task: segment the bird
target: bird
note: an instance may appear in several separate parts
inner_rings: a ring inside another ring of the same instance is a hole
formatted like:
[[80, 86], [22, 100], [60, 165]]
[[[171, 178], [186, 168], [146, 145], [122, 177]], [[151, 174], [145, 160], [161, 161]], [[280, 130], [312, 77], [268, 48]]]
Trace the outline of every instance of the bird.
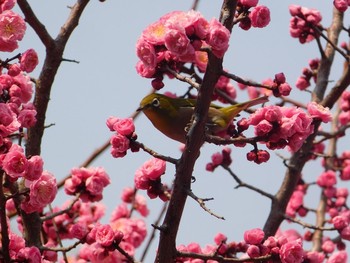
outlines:
[[[192, 118], [197, 101], [196, 99], [178, 98], [174, 98], [158, 93], [151, 93], [143, 98], [137, 111], [142, 111], [152, 123], [154, 127], [168, 137], [179, 142], [184, 143], [186, 142], [186, 136], [188, 128]], [[210, 104], [206, 125], [207, 132], [210, 134], [215, 135], [226, 130], [232, 122], [235, 116], [236, 116], [242, 111], [255, 105], [264, 103], [268, 101], [268, 96], [263, 96], [245, 102], [232, 105], [226, 107], [222, 107], [214, 104]]]

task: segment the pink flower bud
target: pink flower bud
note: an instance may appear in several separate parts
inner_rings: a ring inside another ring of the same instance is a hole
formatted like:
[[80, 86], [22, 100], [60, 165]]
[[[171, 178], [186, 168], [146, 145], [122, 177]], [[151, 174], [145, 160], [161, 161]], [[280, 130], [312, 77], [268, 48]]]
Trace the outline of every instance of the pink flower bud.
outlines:
[[269, 23], [271, 19], [270, 18], [270, 10], [265, 6], [256, 6], [249, 15], [253, 27], [256, 27], [261, 28], [266, 27]]
[[254, 245], [260, 245], [264, 238], [265, 233], [264, 235], [264, 231], [259, 228], [254, 228], [256, 229], [253, 229], [245, 231], [244, 235], [244, 239], [246, 243]]

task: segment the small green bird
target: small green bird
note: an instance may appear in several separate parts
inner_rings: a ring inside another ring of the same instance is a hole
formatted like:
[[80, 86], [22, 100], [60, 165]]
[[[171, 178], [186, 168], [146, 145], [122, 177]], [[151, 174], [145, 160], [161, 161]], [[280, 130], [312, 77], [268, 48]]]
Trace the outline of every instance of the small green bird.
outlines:
[[[186, 127], [190, 124], [191, 120], [197, 100], [195, 99], [173, 98], [157, 93], [153, 93], [143, 98], [137, 111], [143, 111], [148, 118], [157, 129], [170, 138], [182, 143], [186, 143], [186, 133], [187, 135]], [[221, 107], [211, 103], [208, 113], [207, 127], [210, 134], [216, 134], [226, 130], [234, 118], [240, 112], [252, 106], [269, 101], [266, 95], [246, 102], [240, 103], [226, 107]]]

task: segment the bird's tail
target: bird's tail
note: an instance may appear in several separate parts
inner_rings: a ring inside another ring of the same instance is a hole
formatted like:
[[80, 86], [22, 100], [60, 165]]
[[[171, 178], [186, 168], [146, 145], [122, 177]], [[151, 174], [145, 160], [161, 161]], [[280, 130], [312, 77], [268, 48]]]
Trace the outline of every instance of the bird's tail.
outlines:
[[263, 96], [245, 102], [236, 104], [225, 108], [226, 111], [227, 109], [227, 115], [231, 120], [236, 116], [242, 111], [253, 106], [264, 103], [268, 101], [268, 96]]

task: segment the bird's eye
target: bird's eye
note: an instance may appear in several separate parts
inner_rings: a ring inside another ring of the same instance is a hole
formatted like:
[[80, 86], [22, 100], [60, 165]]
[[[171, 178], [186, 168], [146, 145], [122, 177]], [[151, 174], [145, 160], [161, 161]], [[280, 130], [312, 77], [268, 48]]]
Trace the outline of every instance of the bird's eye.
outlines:
[[152, 106], [155, 107], [159, 107], [160, 106], [160, 102], [158, 98], [154, 98], [152, 102]]

